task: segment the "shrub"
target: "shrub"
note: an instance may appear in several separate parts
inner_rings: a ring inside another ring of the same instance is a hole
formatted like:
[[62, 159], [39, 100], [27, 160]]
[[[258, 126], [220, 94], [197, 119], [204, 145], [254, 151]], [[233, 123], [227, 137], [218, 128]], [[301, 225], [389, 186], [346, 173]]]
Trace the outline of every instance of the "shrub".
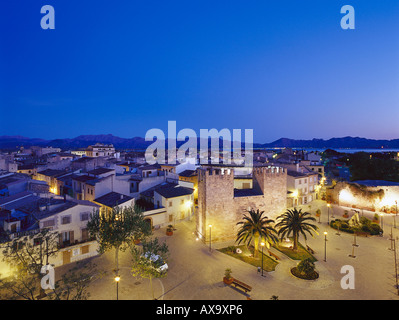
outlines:
[[228, 246], [227, 249], [229, 251], [232, 253], [235, 253], [236, 247], [234, 246]]
[[226, 268], [228, 269], [225, 269], [225, 271], [224, 275], [226, 279], [231, 279], [232, 270], [230, 268]]
[[371, 223], [369, 228], [370, 230], [370, 234], [373, 235], [379, 235], [382, 230], [380, 226], [376, 223]]
[[309, 258], [306, 258], [298, 263], [297, 268], [298, 271], [304, 275], [308, 275], [314, 272], [315, 270], [315, 265], [313, 261]]
[[370, 226], [369, 225], [371, 224], [371, 220], [365, 217], [360, 217], [360, 219], [359, 219], [361, 224], [364, 225]]

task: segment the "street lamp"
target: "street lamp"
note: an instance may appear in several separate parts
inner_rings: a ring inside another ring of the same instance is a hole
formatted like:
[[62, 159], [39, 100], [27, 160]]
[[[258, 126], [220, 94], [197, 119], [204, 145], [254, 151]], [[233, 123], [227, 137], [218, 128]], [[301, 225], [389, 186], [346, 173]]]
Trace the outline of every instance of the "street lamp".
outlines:
[[399, 291], [398, 278], [397, 266], [396, 249], [396, 243], [395, 239], [393, 239], [394, 249], [394, 255], [395, 269], [396, 285], [396, 287], [398, 295], [399, 295]]
[[118, 275], [116, 275], [114, 279], [116, 282], [116, 287], [117, 301], [118, 299], [118, 284], [120, 280], [120, 276]]
[[380, 213], [381, 221], [381, 225], [382, 233], [384, 230], [384, 224], [383, 220], [384, 214], [382, 213]]
[[325, 250], [324, 254], [325, 252], [324, 256], [324, 260], [326, 263], [326, 250], [327, 236], [327, 232], [326, 231], [324, 232], [325, 238]]
[[329, 204], [331, 203], [327, 203], [328, 213], [328, 219], [327, 224], [329, 224], [329, 210], [331, 205]]
[[263, 271], [263, 249], [265, 245], [265, 243], [263, 242], [261, 242], [262, 252], [262, 271], [261, 276], [265, 277], [264, 276]]
[[211, 230], [212, 226], [211, 224], [209, 225], [210, 235], [209, 249], [210, 253], [212, 251], [211, 246], [211, 232], [212, 228]]

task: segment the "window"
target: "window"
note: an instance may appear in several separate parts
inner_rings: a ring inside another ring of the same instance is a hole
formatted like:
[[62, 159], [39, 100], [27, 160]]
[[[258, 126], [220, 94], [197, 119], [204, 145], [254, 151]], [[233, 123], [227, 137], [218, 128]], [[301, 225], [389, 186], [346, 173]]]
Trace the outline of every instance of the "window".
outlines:
[[56, 220], [53, 219], [49, 220], [43, 221], [43, 228], [50, 227], [56, 226], [55, 225], [55, 221]]
[[67, 231], [59, 234], [60, 238], [60, 243], [64, 245], [68, 245], [73, 243], [74, 241], [74, 231]]
[[89, 229], [85, 228], [81, 230], [82, 232], [82, 241], [87, 241], [89, 239], [89, 235], [88, 230]]
[[61, 224], [67, 224], [71, 223], [71, 216], [63, 216], [61, 219]]
[[172, 207], [172, 201], [169, 201], [169, 207]]
[[298, 183], [301, 184], [302, 182], [301, 178], [300, 180], [299, 178]]
[[81, 221], [85, 221], [89, 220], [89, 214], [88, 212], [84, 212], [82, 213], [81, 214]]
[[11, 224], [11, 228], [9, 229], [11, 229], [11, 233], [13, 233], [17, 232], [17, 223], [13, 223], [15, 224]]

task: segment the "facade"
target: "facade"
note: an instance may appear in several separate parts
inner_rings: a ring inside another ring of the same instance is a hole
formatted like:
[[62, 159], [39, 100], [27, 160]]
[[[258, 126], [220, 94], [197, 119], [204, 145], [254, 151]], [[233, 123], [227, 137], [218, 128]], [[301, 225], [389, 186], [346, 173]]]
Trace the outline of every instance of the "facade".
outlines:
[[197, 170], [185, 170], [181, 172], [180, 172], [178, 176], [180, 182], [187, 182], [193, 185], [192, 186], [192, 187], [194, 190], [193, 194], [194, 198], [194, 203], [197, 204], [198, 202], [198, 175], [196, 171]]
[[287, 170], [287, 189], [290, 195], [288, 199], [288, 206], [291, 207], [299, 205], [307, 204], [316, 199], [316, 187], [318, 184], [318, 174], [312, 171], [309, 172], [293, 170]]
[[113, 157], [115, 153], [115, 149], [113, 145], [112, 144], [108, 144], [96, 143], [95, 145], [89, 146], [86, 150], [86, 156], [91, 157]]
[[50, 192], [55, 194], [58, 195], [62, 195], [63, 193], [63, 188], [65, 185], [65, 179], [61, 179], [68, 176], [72, 176], [72, 173], [62, 170], [51, 169], [47, 169], [36, 173], [38, 174], [33, 179], [40, 181], [44, 181], [48, 184]]
[[155, 208], [166, 208], [166, 212], [165, 221], [166, 223], [174, 225], [176, 221], [183, 220], [192, 216], [194, 212], [194, 200], [193, 189], [188, 188], [178, 185], [175, 186], [163, 187], [154, 190], [154, 204]]
[[208, 242], [211, 236], [212, 241], [225, 241], [235, 239], [238, 230], [237, 223], [242, 220], [243, 215], [246, 211], [251, 209], [263, 211], [268, 218], [274, 219], [285, 211], [286, 207], [287, 181], [287, 173], [285, 169], [281, 167], [254, 167], [252, 173], [252, 188], [240, 189], [234, 189], [235, 181], [234, 168], [209, 168], [198, 169], [198, 209], [196, 212], [196, 224], [197, 234], [203, 241]]

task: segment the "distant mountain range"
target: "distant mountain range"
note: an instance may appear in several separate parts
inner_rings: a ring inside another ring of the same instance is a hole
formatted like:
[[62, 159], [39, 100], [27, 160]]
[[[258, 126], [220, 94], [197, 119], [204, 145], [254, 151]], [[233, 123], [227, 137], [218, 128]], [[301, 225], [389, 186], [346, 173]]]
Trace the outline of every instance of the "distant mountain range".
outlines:
[[[112, 144], [118, 149], [145, 149], [153, 142], [147, 142], [143, 137], [125, 138], [121, 138], [108, 133], [107, 135], [83, 135], [73, 138], [49, 140], [33, 138], [29, 138], [21, 136], [0, 136], [0, 149], [10, 149], [22, 146], [26, 148], [32, 146], [45, 146], [58, 147], [62, 149], [68, 149], [85, 148], [90, 145], [97, 143]], [[399, 139], [385, 140], [378, 140], [355, 137], [344, 137], [340, 138], [333, 138], [326, 140], [322, 139], [300, 140], [286, 138], [282, 138], [270, 143], [254, 143], [254, 148], [284, 148], [282, 147], [295, 148], [336, 149], [341, 148], [364, 149], [384, 148], [389, 149], [394, 149], [399, 148]], [[185, 142], [178, 142], [177, 145], [178, 146]]]

